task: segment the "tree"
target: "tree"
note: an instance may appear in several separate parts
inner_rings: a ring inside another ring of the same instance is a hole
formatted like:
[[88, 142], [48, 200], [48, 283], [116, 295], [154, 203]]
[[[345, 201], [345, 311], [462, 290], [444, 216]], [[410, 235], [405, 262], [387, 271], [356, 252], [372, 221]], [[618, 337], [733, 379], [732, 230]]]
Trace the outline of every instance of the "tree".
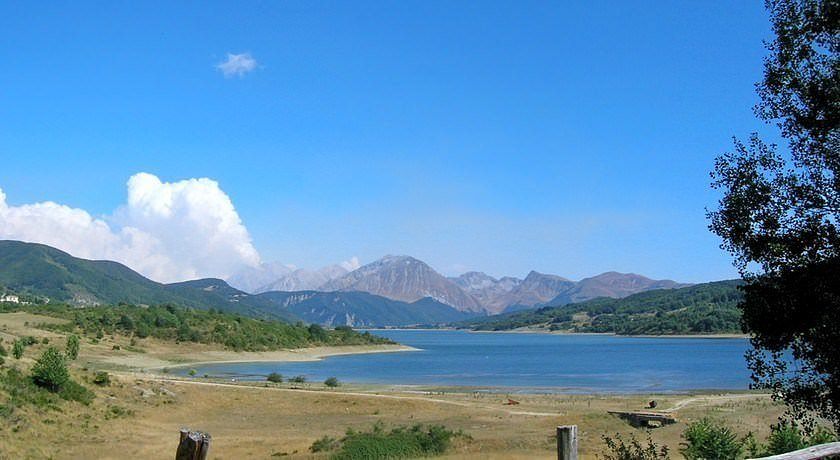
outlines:
[[24, 340], [18, 339], [13, 344], [12, 353], [14, 358], [16, 359], [20, 359], [23, 355], [25, 349], [25, 345], [23, 341]]
[[283, 375], [276, 372], [272, 372], [267, 376], [266, 380], [273, 383], [282, 383], [283, 381]]
[[51, 346], [45, 350], [35, 363], [32, 369], [33, 382], [52, 391], [59, 391], [70, 379], [65, 357], [55, 347]]
[[335, 377], [328, 377], [324, 382], [324, 383], [327, 387], [334, 388], [340, 386], [340, 384], [339, 380]]
[[68, 337], [66, 345], [66, 355], [68, 359], [73, 360], [77, 359], [79, 351], [80, 343], [79, 336], [73, 334]]
[[744, 290], [742, 328], [753, 335], [748, 361], [755, 387], [772, 389], [775, 397], [787, 403], [789, 415], [811, 430], [815, 415], [828, 418], [840, 429], [840, 353], [836, 353], [836, 344], [840, 342], [840, 244], [840, 56], [840, 3], [836, 0], [766, 0], [774, 34], [764, 66], [764, 79], [756, 86], [761, 100], [755, 112], [763, 120], [776, 124], [789, 145], [786, 154], [753, 135], [747, 145], [736, 140], [734, 151], [717, 158], [712, 186], [724, 192], [717, 210], [709, 213], [710, 229], [723, 239], [722, 247], [731, 252], [746, 284]]

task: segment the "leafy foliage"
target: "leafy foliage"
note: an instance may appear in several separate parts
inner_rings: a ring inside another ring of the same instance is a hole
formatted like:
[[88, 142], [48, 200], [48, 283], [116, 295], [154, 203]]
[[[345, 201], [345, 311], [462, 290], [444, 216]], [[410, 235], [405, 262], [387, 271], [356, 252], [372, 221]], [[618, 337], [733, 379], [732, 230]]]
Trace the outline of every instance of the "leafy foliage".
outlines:
[[[477, 330], [507, 330], [521, 327], [540, 326], [555, 330], [566, 330], [574, 332], [612, 332], [620, 334], [678, 334], [739, 332], [740, 311], [735, 307], [742, 296], [738, 288], [740, 281], [721, 281], [676, 289], [656, 290], [635, 294], [621, 299], [603, 298], [557, 307], [547, 307], [502, 315], [465, 323]], [[587, 319], [578, 320], [580, 316]]]
[[75, 334], [71, 334], [67, 339], [66, 348], [66, 355], [68, 359], [73, 360], [77, 359], [79, 351], [80, 343], [79, 337]]
[[680, 450], [681, 454], [688, 460], [714, 459], [719, 460], [734, 460], [740, 458], [744, 448], [743, 443], [729, 427], [708, 418], [704, 418], [689, 425], [682, 434], [685, 441]]
[[283, 381], [283, 375], [276, 372], [272, 372], [267, 376], [266, 380], [273, 383], [282, 383]]
[[774, 36], [768, 47], [763, 80], [757, 85], [761, 101], [755, 109], [761, 119], [778, 124], [790, 150], [785, 155], [753, 134], [748, 144], [736, 141], [734, 151], [717, 158], [712, 186], [724, 191], [717, 210], [709, 213], [711, 230], [723, 239], [723, 247], [731, 252], [747, 284], [742, 308], [744, 328], [754, 335], [749, 363], [757, 387], [770, 389], [788, 405], [790, 415], [804, 423], [807, 431], [814, 426], [813, 414], [831, 419], [840, 429], [840, 360], [835, 345], [840, 339], [840, 298], [836, 280], [840, 277], [840, 119], [840, 3], [833, 0], [767, 0]]
[[618, 432], [614, 438], [606, 436], [602, 437], [606, 446], [607, 451], [604, 455], [604, 460], [665, 460], [669, 459], [669, 452], [667, 446], [659, 446], [648, 436], [647, 442], [643, 444], [633, 434], [626, 442]]
[[22, 357], [25, 350], [25, 343], [22, 339], [18, 339], [13, 343], [12, 354], [15, 359], [19, 359]]
[[69, 373], [66, 363], [66, 358], [56, 348], [51, 346], [46, 349], [43, 353], [36, 361], [32, 369], [32, 377], [34, 382], [38, 385], [55, 392], [59, 391], [70, 379]]
[[334, 388], [340, 386], [340, 384], [339, 380], [335, 377], [328, 377], [324, 382], [325, 386], [332, 388]]
[[370, 431], [360, 432], [349, 430], [344, 438], [338, 441], [325, 436], [314, 443], [310, 449], [313, 452], [336, 450], [329, 458], [336, 460], [389, 459], [412, 458], [427, 456], [441, 455], [449, 448], [452, 438], [464, 434], [454, 432], [440, 425], [415, 425], [411, 427], [397, 427], [387, 431], [381, 424], [376, 424]]
[[100, 386], [107, 386], [111, 384], [110, 375], [105, 371], [97, 371], [93, 379], [93, 383]]

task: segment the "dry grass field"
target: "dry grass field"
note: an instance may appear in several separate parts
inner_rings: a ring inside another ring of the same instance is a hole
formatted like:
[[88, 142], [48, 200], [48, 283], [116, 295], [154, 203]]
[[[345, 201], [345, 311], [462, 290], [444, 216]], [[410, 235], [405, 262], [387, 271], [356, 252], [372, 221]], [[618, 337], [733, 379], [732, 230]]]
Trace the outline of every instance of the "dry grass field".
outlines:
[[[201, 379], [178, 379], [130, 368], [139, 361], [142, 369], [175, 362], [198, 361], [220, 351], [197, 345], [185, 346], [145, 340], [128, 347], [128, 337], [107, 338], [94, 345], [84, 338], [79, 359], [72, 366], [73, 377], [97, 393], [91, 406], [65, 401], [56, 409], [41, 410], [32, 406], [16, 408], [0, 426], [0, 458], [172, 458], [181, 426], [207, 431], [213, 436], [210, 459], [274, 458], [327, 458], [308, 452], [313, 441], [325, 435], [340, 437], [349, 428], [366, 429], [378, 422], [390, 426], [423, 423], [441, 424], [469, 435], [458, 439], [444, 458], [509, 459], [555, 458], [553, 432], [558, 424], [578, 424], [580, 432], [580, 452], [583, 459], [595, 459], [603, 445], [601, 436], [618, 432], [644, 438], [648, 433], [606, 413], [610, 410], [642, 409], [648, 400], [657, 399], [660, 410], [672, 409], [679, 423], [650, 431], [654, 440], [670, 447], [676, 455], [684, 424], [707, 415], [722, 420], [744, 435], [750, 430], [763, 439], [782, 410], [762, 394], [640, 395], [515, 395], [518, 405], [505, 405], [506, 395], [441, 390], [429, 391], [353, 385], [330, 389], [315, 383], [295, 390], [287, 384], [247, 384]], [[64, 336], [32, 327], [45, 317], [16, 313], [0, 315], [0, 336], [6, 346], [17, 336], [32, 335], [63, 348]], [[28, 348], [20, 362], [8, 356], [4, 365], [27, 369], [45, 345], [40, 343]], [[113, 380], [110, 386], [99, 387], [90, 382], [96, 369], [109, 369]], [[0, 389], [0, 405], [6, 397]]]

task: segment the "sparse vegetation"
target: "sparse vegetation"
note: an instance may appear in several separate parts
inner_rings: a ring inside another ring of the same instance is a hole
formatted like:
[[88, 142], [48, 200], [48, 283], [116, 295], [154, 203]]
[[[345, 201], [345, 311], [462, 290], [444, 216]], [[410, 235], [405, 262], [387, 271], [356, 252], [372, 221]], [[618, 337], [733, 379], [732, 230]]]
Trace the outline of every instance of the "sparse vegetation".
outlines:
[[282, 383], [283, 381], [283, 375], [276, 372], [272, 372], [267, 376], [266, 380], [273, 383]]
[[324, 381], [324, 385], [328, 387], [333, 388], [340, 386], [340, 384], [339, 380], [335, 377], [329, 377]]
[[604, 460], [665, 460], [669, 459], [669, 451], [667, 447], [656, 444], [648, 434], [646, 443], [641, 442], [632, 434], [626, 442], [618, 432], [614, 438], [603, 436], [602, 438], [606, 446], [607, 452], [603, 455]]
[[298, 376], [291, 377], [289, 380], [290, 383], [304, 383], [308, 380], [307, 379], [304, 375], [296, 375]]

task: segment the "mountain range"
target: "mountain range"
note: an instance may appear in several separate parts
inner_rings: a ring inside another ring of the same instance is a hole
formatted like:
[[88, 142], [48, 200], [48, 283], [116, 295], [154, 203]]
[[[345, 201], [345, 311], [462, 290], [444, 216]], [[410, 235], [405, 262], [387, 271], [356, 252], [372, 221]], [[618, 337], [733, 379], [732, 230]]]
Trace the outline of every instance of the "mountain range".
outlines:
[[[46, 245], [0, 240], [0, 288], [82, 306], [115, 303], [151, 304], [171, 303], [197, 308], [212, 308], [259, 317], [292, 321], [301, 320], [333, 326], [343, 324], [354, 326], [399, 326], [449, 323], [470, 318], [551, 305], [561, 305], [597, 298], [622, 298], [634, 293], [685, 286], [670, 280], [652, 280], [641, 275], [610, 272], [578, 281], [532, 271], [523, 279], [511, 277], [495, 278], [480, 272], [471, 272], [452, 278], [445, 277], [423, 262], [410, 256], [387, 256], [353, 270], [340, 264], [311, 272], [278, 264], [264, 264], [258, 268], [240, 272], [229, 280], [234, 286], [221, 279], [204, 279], [167, 284], [152, 281], [117, 262], [84, 260]], [[236, 287], [250, 287], [251, 292]]]
[[169, 303], [200, 309], [217, 309], [258, 318], [314, 322], [327, 325], [374, 326], [398, 326], [442, 323], [462, 320], [472, 316], [429, 298], [423, 298], [409, 303], [363, 292], [347, 291], [329, 293], [308, 291], [290, 292], [267, 292], [254, 295], [232, 287], [224, 280], [210, 278], [167, 284], [152, 281], [118, 262], [88, 260], [74, 257], [67, 253], [46, 245], [13, 241], [0, 241], [0, 293], [11, 292], [37, 297], [44, 301], [58, 301], [80, 306], [126, 303], [152, 305]]
[[482, 314], [494, 314], [548, 305], [559, 305], [602, 297], [619, 298], [649, 290], [679, 288], [687, 285], [668, 280], [653, 280], [637, 274], [609, 272], [575, 282], [560, 276], [532, 271], [523, 279], [507, 276], [498, 279], [481, 272], [469, 272], [457, 277], [446, 278], [424, 262], [412, 257], [390, 255], [350, 271], [339, 265], [331, 266], [315, 271], [291, 271], [284, 273], [272, 282], [265, 283], [263, 278], [256, 282], [249, 278], [247, 270], [228, 279], [231, 284], [247, 291], [249, 286], [263, 285], [252, 292], [312, 290], [326, 292], [361, 291], [409, 303], [426, 298], [430, 298], [464, 312]]

